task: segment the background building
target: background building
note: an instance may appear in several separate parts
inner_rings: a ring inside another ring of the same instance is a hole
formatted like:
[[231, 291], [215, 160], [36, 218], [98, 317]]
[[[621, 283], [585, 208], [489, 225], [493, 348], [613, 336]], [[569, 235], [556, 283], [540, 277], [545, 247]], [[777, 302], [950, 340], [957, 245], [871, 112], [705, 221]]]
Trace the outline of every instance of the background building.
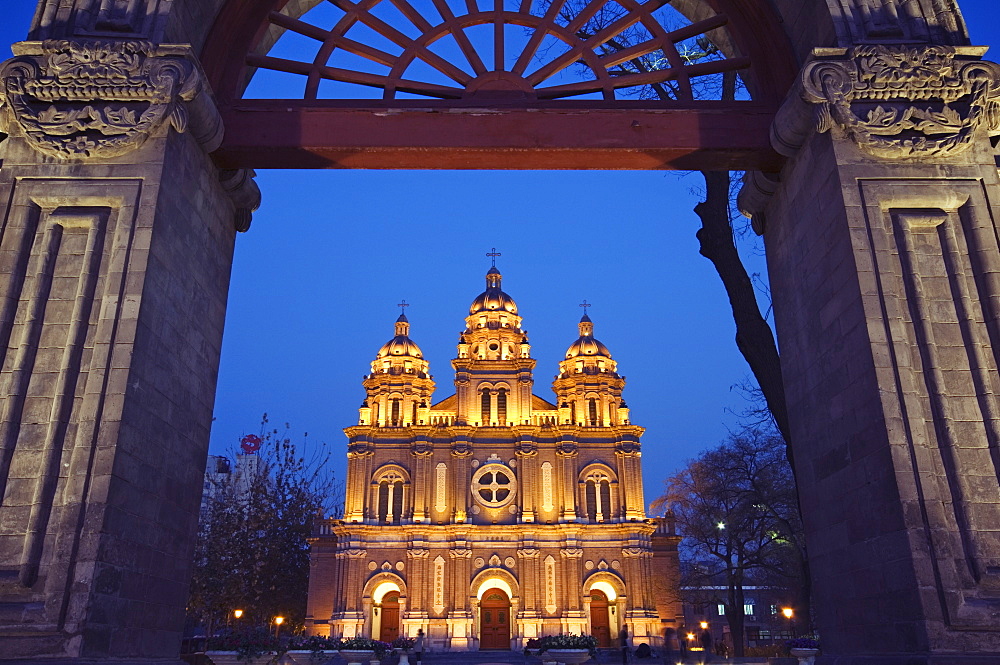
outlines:
[[622, 393], [625, 383], [608, 349], [593, 336], [593, 322], [584, 314], [577, 339], [567, 350], [553, 384], [553, 402], [532, 393], [535, 361], [514, 300], [501, 289], [501, 275], [494, 265], [486, 275], [486, 290], [472, 302], [453, 362], [456, 393], [434, 404], [435, 384], [419, 347], [411, 339], [405, 313], [398, 318], [394, 337], [380, 349], [364, 382], [366, 393], [357, 424], [345, 430], [349, 440], [345, 518], [322, 522], [313, 541], [307, 629], [312, 633], [392, 639], [424, 628], [432, 647], [464, 650], [520, 647], [530, 638], [562, 632], [592, 633], [602, 646], [610, 646], [624, 623], [638, 642], [660, 643], [666, 626], [676, 627], [680, 611], [676, 541], [671, 524], [646, 518], [640, 465], [641, 427], [632, 424]]

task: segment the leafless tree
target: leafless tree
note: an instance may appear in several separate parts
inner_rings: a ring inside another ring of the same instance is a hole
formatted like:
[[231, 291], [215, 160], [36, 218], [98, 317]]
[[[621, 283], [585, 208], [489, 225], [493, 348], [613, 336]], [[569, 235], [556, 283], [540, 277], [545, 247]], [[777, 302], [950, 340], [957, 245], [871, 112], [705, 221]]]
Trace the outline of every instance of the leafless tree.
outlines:
[[683, 586], [697, 593], [715, 585], [725, 588], [723, 602], [736, 656], [744, 655], [745, 588], [749, 586], [781, 587], [798, 596], [796, 606], [801, 617], [809, 618], [808, 569], [793, 477], [783, 450], [783, 442], [775, 432], [747, 429], [716, 448], [706, 451], [667, 481], [666, 493], [654, 502], [654, 510], [671, 510], [682, 538], [681, 551], [684, 575]]

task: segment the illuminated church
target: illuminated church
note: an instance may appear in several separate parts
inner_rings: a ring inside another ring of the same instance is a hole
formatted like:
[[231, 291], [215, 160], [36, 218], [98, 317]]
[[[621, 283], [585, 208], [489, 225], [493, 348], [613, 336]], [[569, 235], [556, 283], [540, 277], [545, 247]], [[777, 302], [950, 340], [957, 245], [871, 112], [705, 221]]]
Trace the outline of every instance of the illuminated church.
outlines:
[[624, 622], [637, 643], [661, 644], [666, 628], [675, 627], [679, 615], [677, 541], [670, 523], [646, 517], [641, 474], [641, 427], [632, 424], [622, 393], [625, 383], [608, 348], [594, 337], [594, 324], [585, 313], [579, 324], [579, 335], [566, 351], [548, 399], [533, 394], [535, 361], [514, 300], [501, 289], [501, 274], [494, 265], [486, 274], [486, 289], [472, 302], [453, 362], [455, 393], [434, 404], [435, 384], [404, 313], [395, 322], [395, 336], [380, 348], [363, 383], [366, 393], [357, 424], [348, 428], [348, 471], [343, 519], [321, 521], [312, 540], [310, 586], [306, 623], [308, 633], [338, 636], [364, 635], [387, 641], [423, 629], [433, 650], [520, 649], [532, 637], [565, 632], [593, 634], [602, 646], [612, 646]]

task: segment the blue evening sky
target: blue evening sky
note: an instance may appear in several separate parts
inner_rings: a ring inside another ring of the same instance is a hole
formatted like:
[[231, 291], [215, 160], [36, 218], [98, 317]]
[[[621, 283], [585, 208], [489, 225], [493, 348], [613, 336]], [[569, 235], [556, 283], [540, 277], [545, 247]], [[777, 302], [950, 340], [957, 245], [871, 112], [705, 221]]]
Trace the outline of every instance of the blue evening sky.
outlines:
[[[590, 302], [596, 337], [610, 348], [628, 382], [625, 393], [635, 423], [646, 427], [643, 456], [647, 501], [657, 497], [667, 476], [701, 450], [718, 442], [739, 425], [736, 413], [747, 405], [733, 387], [750, 373], [734, 344], [734, 328], [724, 290], [710, 263], [697, 253], [695, 203], [701, 175], [666, 172], [330, 171], [259, 171], [257, 179], [265, 198], [249, 233], [238, 236], [211, 446], [212, 453], [227, 453], [245, 432], [258, 432], [261, 413], [332, 448], [339, 477], [343, 477], [345, 454], [343, 427], [355, 424], [363, 392], [360, 382], [378, 348], [391, 337], [400, 299], [407, 300], [412, 337], [423, 350], [437, 383], [435, 402], [454, 392], [450, 363], [469, 303], [483, 288], [489, 248], [497, 247], [505, 290], [516, 299], [537, 360], [535, 393], [551, 399], [551, 381], [563, 352], [576, 337], [582, 299]], [[997, 45], [998, 0], [965, 0], [960, 3], [976, 44]], [[33, 13], [34, 0], [6, 0], [0, 42], [23, 39]], [[760, 241], [751, 237], [741, 247], [751, 273], [765, 273]]]

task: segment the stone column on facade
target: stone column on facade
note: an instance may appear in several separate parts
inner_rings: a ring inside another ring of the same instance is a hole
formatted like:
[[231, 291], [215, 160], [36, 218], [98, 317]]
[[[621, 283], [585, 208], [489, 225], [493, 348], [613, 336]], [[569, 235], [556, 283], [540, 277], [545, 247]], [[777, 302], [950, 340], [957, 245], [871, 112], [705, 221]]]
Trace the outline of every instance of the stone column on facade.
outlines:
[[530, 438], [522, 437], [515, 449], [520, 469], [518, 486], [519, 486], [518, 498], [520, 510], [519, 521], [528, 523], [535, 522], [537, 513], [535, 507], [539, 489], [537, 481], [538, 447]]
[[645, 507], [643, 503], [641, 480], [641, 471], [639, 467], [639, 459], [640, 451], [638, 442], [629, 440], [619, 442], [616, 448], [616, 457], [620, 484], [622, 489], [623, 516], [627, 520], [640, 520], [645, 518]]
[[575, 538], [567, 538], [565, 547], [560, 550], [560, 563], [564, 585], [560, 592], [561, 597], [560, 604], [565, 608], [562, 614], [562, 622], [567, 632], [580, 634], [584, 632], [586, 625], [586, 616], [583, 612], [582, 599], [582, 558], [583, 552]]
[[135, 42], [51, 41], [15, 44], [15, 58], [0, 65], [0, 131], [8, 135], [0, 144], [0, 341], [7, 355], [3, 365], [0, 423], [1, 564], [15, 575], [0, 584], [0, 604], [7, 608], [9, 634], [0, 630], [3, 658], [171, 658], [177, 656], [208, 444], [234, 240], [242, 205], [254, 207], [260, 195], [253, 183], [218, 171], [207, 156], [221, 141], [221, 122], [188, 47]]
[[431, 589], [427, 581], [431, 579], [431, 572], [428, 566], [430, 550], [413, 542], [407, 550], [408, 592], [409, 601], [408, 610], [404, 618], [404, 625], [408, 627], [408, 636], [414, 637], [417, 629], [422, 627], [426, 630], [426, 623], [431, 602], [429, 594]]
[[519, 614], [521, 626], [521, 633], [524, 638], [530, 639], [541, 635], [541, 614], [540, 609], [543, 603], [541, 595], [543, 588], [539, 569], [540, 551], [532, 541], [527, 540], [529, 535], [525, 534], [521, 548], [517, 549], [518, 563], [518, 568], [520, 575], [520, 593], [522, 600], [522, 608]]
[[466, 545], [463, 535], [456, 535], [456, 546], [449, 551], [451, 571], [451, 610], [448, 617], [451, 630], [450, 637], [450, 648], [460, 650], [468, 650], [472, 647], [473, 627], [473, 617], [470, 600], [471, 560], [472, 550]]
[[1000, 652], [1000, 634], [995, 631], [1000, 569], [1000, 542], [995, 538], [1000, 492], [996, 451], [1000, 437], [998, 350], [1000, 346], [1000, 248], [997, 241], [1000, 183], [988, 133], [1000, 130], [1000, 66], [979, 60], [985, 49], [970, 47], [869, 45], [816, 51], [772, 126], [773, 145], [790, 158], [777, 179], [751, 175], [741, 195], [741, 207], [752, 215], [755, 229], [764, 233], [795, 456], [795, 466], [813, 577], [818, 627], [824, 638], [824, 651], [851, 663], [878, 656], [885, 662], [927, 663], [933, 654], [951, 653], [949, 663]]
[[417, 523], [429, 521], [429, 502], [430, 496], [434, 489], [432, 482], [431, 464], [433, 456], [433, 448], [425, 436], [415, 441], [411, 449], [411, 454], [414, 461], [413, 467], [412, 502], [412, 520]]
[[347, 487], [345, 493], [345, 506], [344, 515], [345, 521], [361, 523], [367, 518], [365, 509], [369, 490], [369, 481], [371, 473], [370, 466], [373, 453], [366, 441], [351, 442], [348, 449]]
[[576, 498], [578, 483], [578, 470], [577, 466], [578, 448], [574, 441], [564, 440], [559, 445], [556, 452], [561, 462], [560, 467], [561, 477], [559, 483], [562, 501], [561, 518], [563, 522], [573, 522], [578, 521], [580, 512], [577, 503]]
[[472, 454], [472, 448], [467, 440], [472, 430], [456, 433], [456, 438], [451, 448], [454, 470], [451, 476], [455, 481], [454, 488], [454, 515], [453, 519], [455, 523], [465, 523], [468, 519], [470, 483], [471, 479], [469, 465]]

